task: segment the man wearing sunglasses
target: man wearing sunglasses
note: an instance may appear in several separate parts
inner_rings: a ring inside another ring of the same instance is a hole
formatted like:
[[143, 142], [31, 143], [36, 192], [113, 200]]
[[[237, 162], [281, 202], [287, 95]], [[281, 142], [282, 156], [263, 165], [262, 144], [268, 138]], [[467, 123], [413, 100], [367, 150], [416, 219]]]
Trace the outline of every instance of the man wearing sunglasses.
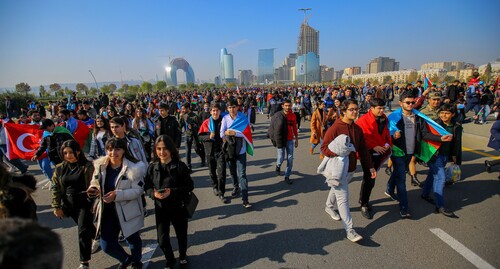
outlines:
[[[430, 132], [426, 127], [426, 121], [422, 116], [424, 114], [412, 108], [416, 104], [414, 96], [411, 92], [405, 92], [400, 95], [400, 101], [399, 103], [401, 108], [389, 115], [389, 123], [393, 144], [393, 152], [391, 157], [394, 171], [391, 175], [387, 184], [385, 195], [394, 200], [399, 200], [400, 214], [401, 218], [412, 218], [409, 210], [405, 179], [409, 163], [413, 155], [420, 155], [421, 151], [421, 143], [426, 140], [441, 142], [448, 142], [452, 140], [452, 135], [436, 135]], [[393, 190], [397, 189], [397, 196]]]

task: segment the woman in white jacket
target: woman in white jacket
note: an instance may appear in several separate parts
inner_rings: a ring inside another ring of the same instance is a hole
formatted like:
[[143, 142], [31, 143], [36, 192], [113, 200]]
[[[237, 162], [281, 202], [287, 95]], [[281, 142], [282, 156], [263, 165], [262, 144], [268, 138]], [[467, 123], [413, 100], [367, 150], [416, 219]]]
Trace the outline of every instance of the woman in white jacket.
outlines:
[[[101, 239], [101, 246], [104, 252], [121, 262], [119, 268], [127, 268], [130, 264], [132, 268], [141, 268], [142, 242], [139, 232], [144, 224], [144, 215], [141, 197], [143, 193], [144, 178], [146, 171], [145, 163], [135, 160], [127, 150], [127, 145], [124, 139], [112, 138], [107, 141], [105, 147], [107, 155], [94, 161], [95, 171], [89, 188], [87, 191], [88, 195], [92, 197], [98, 196], [100, 202], [97, 207], [96, 214], [98, 218], [97, 230], [100, 231]], [[131, 255], [127, 254], [117, 240], [121, 230], [128, 243], [131, 251]]]

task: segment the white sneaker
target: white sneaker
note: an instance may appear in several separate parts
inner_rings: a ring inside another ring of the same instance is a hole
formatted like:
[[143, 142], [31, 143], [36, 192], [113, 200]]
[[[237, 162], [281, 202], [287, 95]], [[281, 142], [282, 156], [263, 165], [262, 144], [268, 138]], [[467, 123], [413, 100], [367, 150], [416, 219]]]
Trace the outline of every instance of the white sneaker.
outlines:
[[49, 180], [42, 188], [43, 190], [50, 189], [51, 185], [51, 183]]
[[357, 232], [353, 229], [348, 232], [347, 233], [347, 239], [348, 239], [352, 242], [357, 242], [363, 239], [363, 237], [357, 233], [355, 233]]
[[329, 214], [331, 217], [333, 219], [337, 221], [341, 220], [341, 217], [340, 216], [336, 211], [329, 207], [325, 207], [325, 212]]

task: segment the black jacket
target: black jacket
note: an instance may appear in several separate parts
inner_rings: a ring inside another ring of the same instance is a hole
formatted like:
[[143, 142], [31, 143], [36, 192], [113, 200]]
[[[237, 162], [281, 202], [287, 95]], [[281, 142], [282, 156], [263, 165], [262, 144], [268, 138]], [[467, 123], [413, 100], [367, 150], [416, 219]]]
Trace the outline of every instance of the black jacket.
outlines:
[[[188, 168], [186, 164], [180, 161], [176, 161], [172, 160], [169, 164], [166, 165], [166, 169], [162, 168], [159, 161], [153, 162], [149, 165], [145, 179], [145, 183], [144, 190], [149, 197], [155, 201], [155, 206], [162, 207], [181, 207], [186, 203], [190, 193], [195, 187]], [[158, 190], [170, 187], [171, 191], [170, 196], [162, 200], [157, 200], [154, 196], [154, 189]]]
[[460, 89], [458, 85], [451, 85], [450, 87], [449, 85], [447, 92], [446, 91], [446, 96], [449, 98], [451, 103], [455, 103], [458, 99], [459, 97]]
[[210, 139], [210, 133], [201, 133], [199, 134], [199, 138], [202, 142], [204, 146], [205, 150], [205, 153], [207, 157], [215, 157], [216, 155], [221, 153], [223, 148], [222, 149], [223, 142], [221, 137], [220, 136], [220, 130], [222, 119], [220, 116], [219, 119], [214, 121], [215, 128], [214, 132], [215, 134], [214, 139]]
[[[461, 124], [456, 122], [453, 122], [453, 130], [452, 134], [453, 136], [453, 140], [449, 143], [451, 143], [450, 155], [449, 153], [448, 160], [450, 162], [452, 162], [454, 156], [456, 160], [455, 164], [460, 165], [461, 165], [462, 161], [462, 138], [463, 128]], [[436, 122], [442, 126], [445, 127], [445, 126], [441, 119], [437, 119]], [[435, 153], [438, 154], [439, 150]]]
[[157, 137], [161, 135], [168, 135], [173, 141], [177, 148], [179, 148], [181, 143], [181, 135], [182, 135], [179, 123], [175, 117], [170, 115], [169, 114], [166, 118], [162, 118], [161, 116], [156, 119], [154, 123], [155, 125], [155, 133]]
[[268, 138], [270, 138], [274, 147], [281, 148], [286, 147], [287, 142], [288, 138], [288, 129], [286, 116], [283, 112], [279, 112], [277, 113], [276, 113], [272, 116], [270, 125], [267, 134]]
[[47, 149], [48, 151], [48, 156], [50, 161], [56, 165], [62, 162], [62, 159], [59, 152], [60, 148], [65, 141], [74, 139], [70, 134], [66, 133], [53, 133], [53, 134], [44, 138], [41, 143], [40, 147], [35, 154], [37, 158], [41, 156]]

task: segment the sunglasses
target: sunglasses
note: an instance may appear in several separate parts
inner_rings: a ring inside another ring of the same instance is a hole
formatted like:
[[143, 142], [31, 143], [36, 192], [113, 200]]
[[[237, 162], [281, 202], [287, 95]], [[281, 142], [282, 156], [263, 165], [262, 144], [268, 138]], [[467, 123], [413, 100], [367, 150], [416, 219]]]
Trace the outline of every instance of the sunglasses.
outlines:
[[405, 104], [410, 105], [414, 105], [417, 103], [415, 101], [411, 102], [407, 101], [409, 102], [404, 102]]

